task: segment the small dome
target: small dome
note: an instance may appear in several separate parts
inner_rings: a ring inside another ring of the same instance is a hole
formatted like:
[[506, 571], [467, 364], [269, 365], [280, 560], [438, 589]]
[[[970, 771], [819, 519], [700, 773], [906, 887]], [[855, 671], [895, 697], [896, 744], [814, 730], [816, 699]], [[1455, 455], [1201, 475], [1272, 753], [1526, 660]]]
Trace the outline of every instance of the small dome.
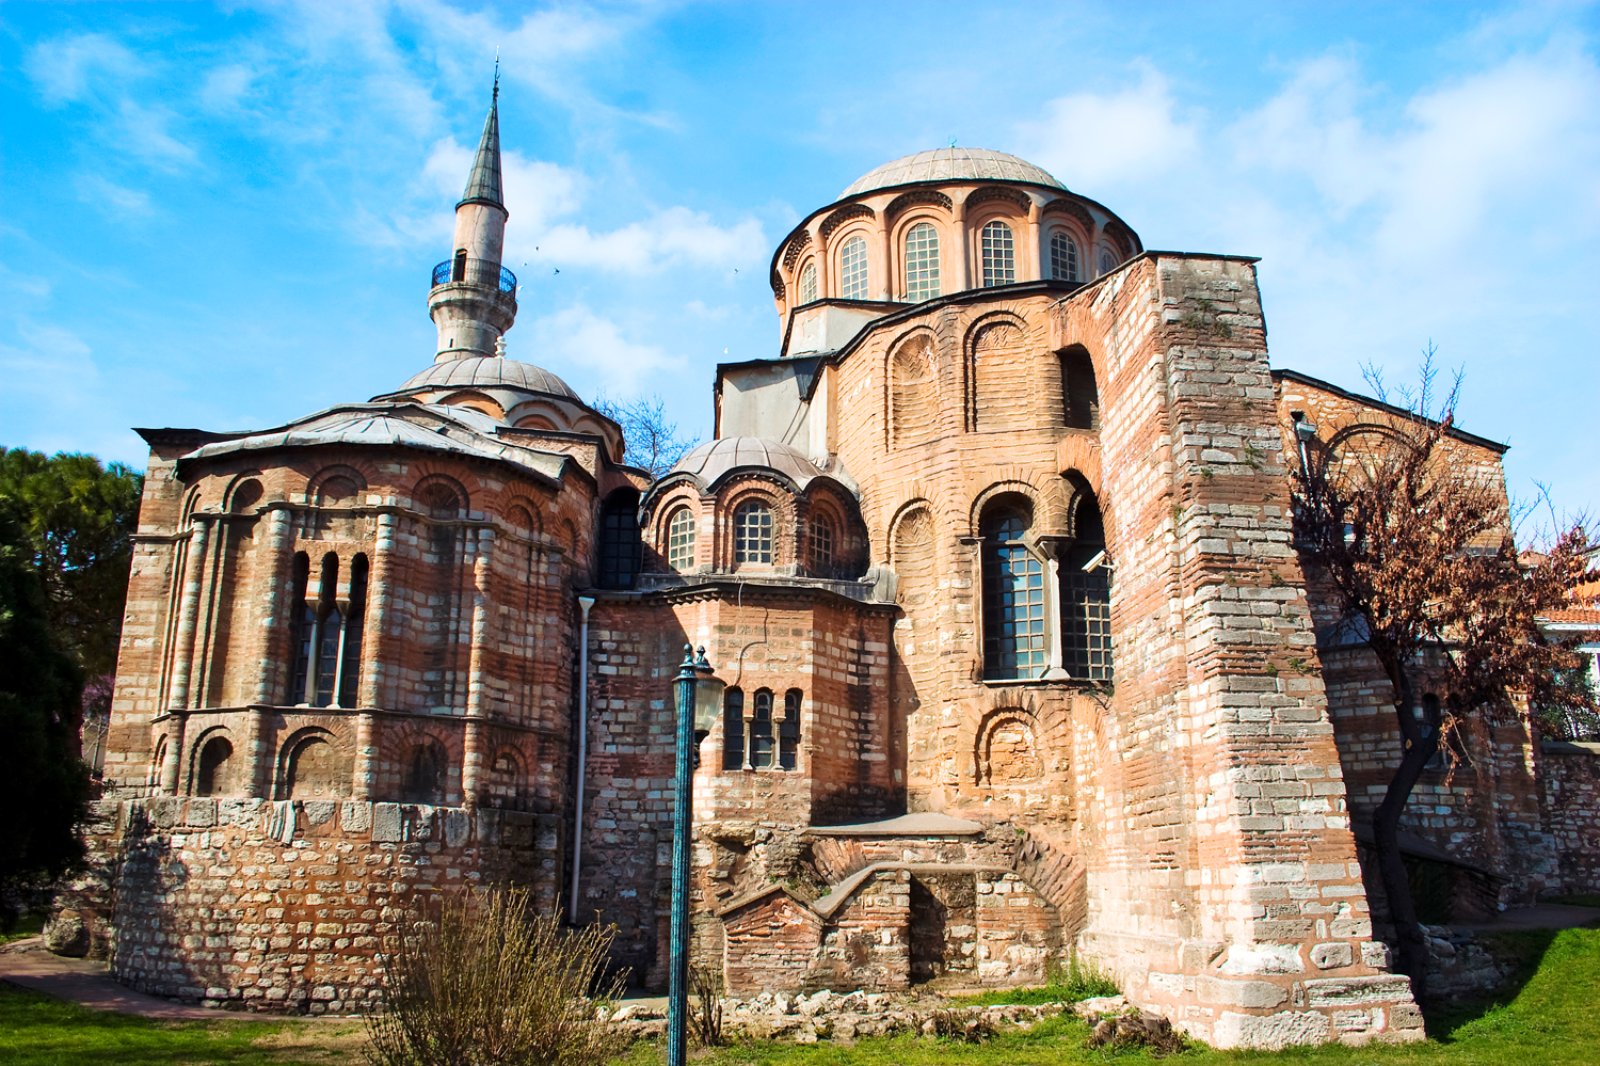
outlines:
[[922, 182], [971, 180], [1020, 182], [1065, 190], [1065, 186], [1048, 172], [1014, 155], [980, 148], [949, 147], [915, 153], [878, 166], [855, 181], [840, 194], [839, 200], [875, 190]]
[[435, 364], [412, 376], [396, 392], [404, 392], [424, 388], [482, 388], [507, 387], [574, 400], [579, 396], [558, 376], [538, 366], [496, 356], [461, 358]]
[[784, 443], [756, 437], [727, 437], [700, 445], [683, 458], [667, 476], [683, 473], [696, 477], [706, 488], [713, 486], [731, 471], [738, 469], [765, 469], [780, 474], [802, 489], [815, 477], [827, 474], [854, 488], [842, 471], [826, 471], [797, 449]]

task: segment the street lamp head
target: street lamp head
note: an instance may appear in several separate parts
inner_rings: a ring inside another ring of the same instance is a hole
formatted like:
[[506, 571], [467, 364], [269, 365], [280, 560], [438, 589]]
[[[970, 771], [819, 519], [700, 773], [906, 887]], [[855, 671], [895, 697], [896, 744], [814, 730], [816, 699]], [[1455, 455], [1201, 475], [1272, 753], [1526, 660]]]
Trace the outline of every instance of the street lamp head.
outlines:
[[698, 737], [707, 734], [721, 712], [725, 682], [715, 676], [705, 654], [705, 648], [701, 646], [694, 664], [695, 676], [695, 727]]

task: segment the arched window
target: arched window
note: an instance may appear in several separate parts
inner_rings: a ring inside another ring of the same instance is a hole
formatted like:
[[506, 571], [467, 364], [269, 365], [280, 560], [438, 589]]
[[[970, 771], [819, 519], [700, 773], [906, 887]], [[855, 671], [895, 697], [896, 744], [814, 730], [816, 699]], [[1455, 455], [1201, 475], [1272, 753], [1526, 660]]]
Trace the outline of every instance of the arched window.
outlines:
[[436, 740], [427, 738], [412, 746], [404, 763], [404, 775], [401, 788], [401, 802], [436, 805], [442, 802], [445, 792], [447, 757], [442, 745]]
[[771, 510], [765, 503], [751, 501], [738, 506], [734, 516], [735, 563], [768, 564], [773, 563], [773, 519]]
[[809, 530], [809, 566], [813, 576], [832, 577], [835, 558], [835, 541], [833, 524], [825, 515], [814, 515], [811, 519]]
[[1099, 254], [1098, 263], [1098, 272], [1100, 276], [1111, 272], [1115, 267], [1117, 262], [1111, 250], [1102, 248]]
[[337, 688], [337, 706], [348, 708], [357, 706], [359, 702], [360, 672], [369, 569], [368, 557], [364, 554], [357, 554], [351, 563], [348, 616], [344, 622], [343, 648], [340, 657], [340, 670]]
[[1015, 283], [1015, 260], [1013, 230], [1004, 222], [997, 220], [986, 223], [981, 232], [982, 283], [984, 287]]
[[1066, 428], [1096, 430], [1100, 429], [1100, 408], [1095, 374], [1091, 357], [1082, 346], [1073, 346], [1060, 353], [1063, 396], [1063, 423]]
[[724, 694], [724, 735], [723, 770], [739, 770], [745, 768], [745, 759], [744, 696], [742, 690], [736, 687], [729, 687]]
[[300, 704], [306, 702], [306, 692], [313, 644], [316, 639], [316, 605], [309, 601], [309, 559], [306, 552], [297, 552], [293, 561], [291, 583], [291, 631], [290, 652], [292, 657], [289, 683], [285, 698], [287, 704]]
[[913, 226], [907, 231], [904, 241], [904, 295], [906, 300], [913, 302], [937, 298], [941, 293], [940, 285], [939, 242], [937, 232], [931, 223], [922, 222]]
[[1105, 682], [1113, 679], [1110, 615], [1110, 593], [1112, 570], [1107, 556], [1102, 516], [1096, 499], [1084, 486], [1077, 507], [1073, 542], [1064, 559], [1061, 577], [1062, 624], [1064, 665], [1072, 678]]
[[453, 262], [451, 278], [453, 282], [465, 281], [468, 257], [466, 249], [462, 248], [457, 250], [453, 258]]
[[693, 568], [695, 560], [696, 521], [694, 513], [688, 506], [677, 508], [668, 519], [668, 535], [667, 560], [670, 567], [680, 573]]
[[797, 766], [797, 756], [801, 732], [801, 710], [802, 694], [799, 689], [789, 689], [785, 696], [784, 707], [784, 716], [780, 723], [778, 743], [778, 767], [784, 770], [794, 770]]
[[601, 587], [619, 589], [633, 587], [638, 570], [640, 539], [637, 515], [638, 495], [631, 490], [619, 490], [608, 498], [602, 510], [599, 583]]
[[1049, 258], [1052, 278], [1059, 280], [1076, 281], [1080, 280], [1079, 253], [1077, 243], [1069, 233], [1058, 229], [1051, 233], [1049, 243]]
[[1026, 501], [1012, 498], [991, 504], [982, 521], [984, 601], [984, 676], [993, 679], [1019, 679], [1040, 677], [1048, 665], [1048, 635], [1046, 629], [1046, 595], [1043, 563], [1026, 547], [1025, 540], [1032, 518]]
[[751, 768], [759, 769], [772, 767], [774, 752], [773, 713], [773, 692], [764, 688], [755, 692], [753, 712], [749, 724], [749, 764]]
[[[808, 261], [802, 268], [799, 281], [799, 302], [801, 306], [818, 300], [818, 281], [815, 261]], [[862, 245], [863, 257], [864, 255], [864, 241]]]
[[867, 245], [865, 239], [858, 235], [847, 240], [841, 248], [840, 261], [841, 297], [845, 299], [869, 299], [867, 256]]
[[197, 762], [194, 795], [202, 797], [216, 796], [226, 794], [230, 787], [228, 767], [233, 751], [231, 742], [223, 735], [216, 735], [205, 741], [200, 751]]

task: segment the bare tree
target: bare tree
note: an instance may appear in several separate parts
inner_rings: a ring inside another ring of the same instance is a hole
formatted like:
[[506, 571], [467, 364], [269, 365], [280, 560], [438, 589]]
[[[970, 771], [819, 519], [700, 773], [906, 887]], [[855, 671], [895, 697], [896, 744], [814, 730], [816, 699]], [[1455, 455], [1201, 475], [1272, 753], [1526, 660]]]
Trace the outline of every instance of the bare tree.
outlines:
[[[1310, 579], [1331, 591], [1344, 614], [1344, 629], [1371, 649], [1392, 688], [1401, 756], [1372, 820], [1379, 871], [1398, 940], [1398, 966], [1424, 999], [1427, 954], [1398, 841], [1400, 817], [1421, 774], [1437, 751], [1453, 757], [1454, 745], [1440, 744], [1470, 715], [1493, 725], [1541, 714], [1594, 713], [1597, 699], [1583, 675], [1576, 640], [1551, 639], [1540, 629], [1540, 615], [1568, 605], [1574, 589], [1596, 576], [1586, 562], [1595, 545], [1579, 520], [1553, 535], [1547, 551], [1521, 559], [1512, 537], [1513, 523], [1498, 467], [1464, 463], [1452, 432], [1460, 379], [1436, 402], [1431, 348], [1417, 389], [1400, 392], [1406, 409], [1393, 408], [1337, 448], [1307, 448], [1294, 495], [1297, 532]], [[1383, 398], [1382, 377], [1370, 371], [1367, 379]], [[1420, 690], [1437, 696], [1438, 705], [1418, 699]]]
[[672, 469], [699, 441], [681, 434], [678, 426], [667, 418], [662, 400], [658, 395], [625, 402], [612, 401], [602, 396], [592, 405], [596, 411], [621, 425], [626, 444], [625, 463], [645, 469], [654, 478], [659, 478]]

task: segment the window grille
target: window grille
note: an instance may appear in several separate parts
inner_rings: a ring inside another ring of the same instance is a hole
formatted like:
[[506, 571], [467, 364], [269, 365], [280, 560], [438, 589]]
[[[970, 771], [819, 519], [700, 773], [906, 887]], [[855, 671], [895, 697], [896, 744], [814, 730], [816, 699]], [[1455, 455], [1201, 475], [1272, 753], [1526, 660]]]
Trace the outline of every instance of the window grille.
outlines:
[[1099, 274], [1102, 275], [1109, 273], [1115, 268], [1117, 262], [1110, 250], [1102, 249], [1099, 256]]
[[843, 299], [869, 299], [867, 257], [867, 245], [864, 238], [857, 236], [846, 241], [842, 247], [840, 255], [841, 285], [841, 294]]
[[986, 534], [983, 548], [985, 617], [985, 675], [994, 679], [1022, 679], [1040, 676], [1047, 666], [1046, 595], [1043, 564], [1022, 543], [1029, 524], [1023, 513], [1013, 511], [999, 515]]
[[724, 707], [723, 770], [739, 770], [744, 768], [746, 760], [744, 719], [743, 715], [744, 699], [742, 689], [731, 687], [724, 692]]
[[1015, 283], [1015, 261], [1013, 232], [1007, 224], [997, 220], [985, 224], [981, 234], [981, 250], [983, 286], [988, 287]]
[[608, 501], [602, 513], [599, 584], [604, 588], [622, 589], [633, 587], [637, 573], [640, 543], [636, 499], [630, 492], [622, 498]]
[[813, 517], [810, 526], [809, 544], [810, 550], [810, 567], [814, 576], [831, 576], [834, 564], [834, 532], [832, 524], [825, 517]]
[[785, 696], [784, 707], [784, 716], [779, 725], [778, 752], [778, 765], [781, 770], [794, 770], [797, 766], [797, 757], [801, 732], [801, 725], [800, 721], [802, 694], [799, 689], [789, 689]]
[[676, 571], [683, 572], [693, 567], [695, 560], [695, 551], [696, 525], [694, 512], [689, 507], [681, 507], [671, 514], [668, 524], [668, 565]]
[[764, 503], [750, 502], [742, 505], [736, 510], [734, 518], [735, 534], [735, 563], [769, 564], [773, 562], [773, 522], [771, 510]]
[[[818, 299], [818, 283], [816, 266], [814, 262], [807, 262], [802, 269], [799, 286], [799, 301], [801, 305], [808, 304]], [[862, 246], [864, 256], [864, 242]]]
[[749, 764], [751, 768], [758, 769], [771, 767], [773, 763], [774, 749], [773, 720], [773, 695], [770, 690], [761, 689], [755, 692], [753, 712], [749, 725]]
[[1050, 237], [1049, 251], [1052, 277], [1059, 280], [1079, 281], [1079, 259], [1078, 248], [1074, 239], [1066, 233], [1057, 229]]
[[352, 560], [349, 599], [349, 613], [345, 621], [344, 644], [338, 688], [338, 705], [346, 708], [358, 706], [359, 700], [360, 670], [369, 567], [367, 555], [359, 554]]
[[905, 236], [904, 268], [905, 272], [905, 300], [914, 302], [937, 298], [940, 294], [939, 242], [937, 232], [931, 224], [924, 222], [912, 226]]
[[1112, 659], [1110, 613], [1110, 570], [1105, 565], [1085, 574], [1083, 565], [1103, 551], [1103, 545], [1088, 545], [1075, 548], [1069, 552], [1064, 577], [1064, 647], [1067, 669], [1071, 677], [1095, 681], [1112, 681]]

